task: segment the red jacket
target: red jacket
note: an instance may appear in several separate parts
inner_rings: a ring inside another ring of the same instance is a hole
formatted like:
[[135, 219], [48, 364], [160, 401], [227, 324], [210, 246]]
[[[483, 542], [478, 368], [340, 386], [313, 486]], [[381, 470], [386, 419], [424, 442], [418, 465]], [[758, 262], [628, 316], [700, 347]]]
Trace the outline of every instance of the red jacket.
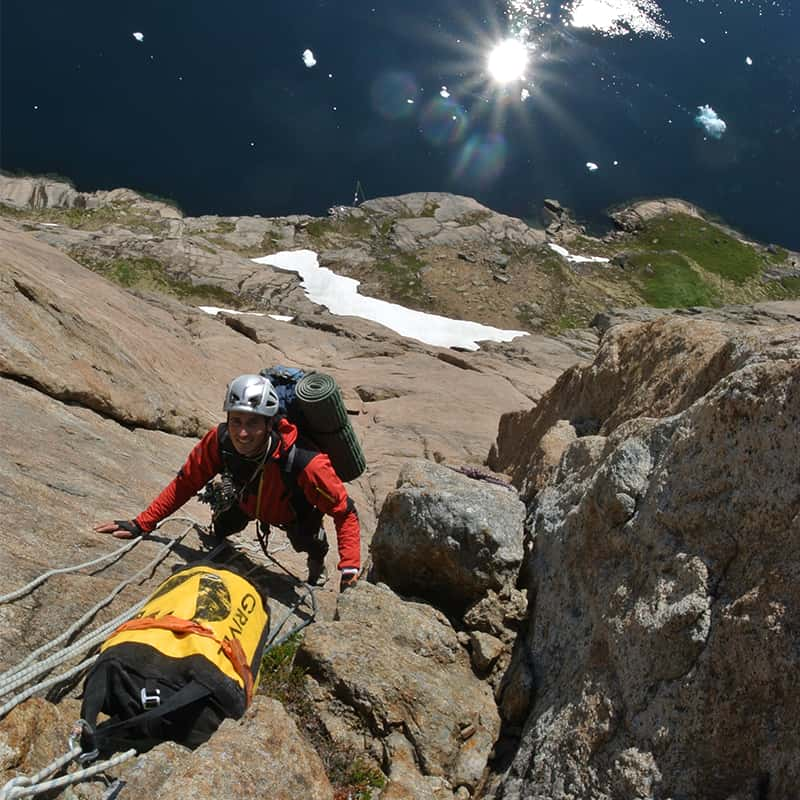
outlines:
[[[344, 485], [335, 472], [327, 455], [318, 452], [295, 477], [308, 502], [324, 513], [332, 517], [336, 528], [339, 557], [338, 568], [360, 568], [360, 527], [357, 514]], [[135, 520], [144, 532], [152, 531], [158, 522], [172, 514], [181, 507], [224, 468], [219, 439], [223, 426], [218, 426], [208, 432], [192, 450], [185, 463], [176, 476]], [[289, 501], [289, 494], [280, 471], [279, 460], [294, 444], [298, 435], [297, 427], [284, 418], [280, 418], [275, 429], [279, 437], [278, 443], [265, 464], [258, 517], [264, 522], [279, 525], [291, 522], [296, 518]], [[253, 491], [247, 494], [240, 503], [242, 510], [252, 519], [256, 518], [258, 478]]]

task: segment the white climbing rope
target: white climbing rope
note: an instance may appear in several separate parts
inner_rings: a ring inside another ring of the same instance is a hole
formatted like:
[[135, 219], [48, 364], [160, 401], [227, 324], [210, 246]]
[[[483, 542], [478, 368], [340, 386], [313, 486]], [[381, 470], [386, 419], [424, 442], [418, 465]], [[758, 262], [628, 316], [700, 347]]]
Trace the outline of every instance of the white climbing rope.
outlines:
[[155, 568], [168, 554], [175, 544], [179, 543], [188, 533], [189, 528], [165, 545], [156, 557], [132, 576], [122, 582], [105, 597], [62, 633], [54, 639], [48, 641], [30, 654], [14, 668], [0, 675], [0, 695], [7, 675], [18, 671], [29, 664], [37, 660], [41, 654], [70, 638], [73, 634], [79, 630], [100, 610], [107, 605], [125, 588], [140, 577]]
[[118, 765], [136, 756], [138, 752], [134, 749], [130, 749], [111, 758], [95, 763], [88, 767], [76, 770], [58, 778], [42, 781], [43, 778], [62, 768], [80, 755], [82, 751], [80, 746], [75, 745], [65, 754], [56, 759], [34, 775], [29, 777], [19, 776], [8, 782], [0, 791], [0, 800], [16, 800], [20, 798], [28, 797], [72, 785]]
[[[67, 640], [79, 630], [100, 610], [106, 606], [127, 586], [145, 573], [154, 569], [191, 530], [200, 526], [196, 520], [186, 517], [169, 518], [190, 523], [186, 530], [166, 544], [155, 558], [133, 576], [124, 581], [65, 631], [30, 654], [14, 668], [0, 675], [0, 698], [7, 695], [57, 666], [94, 647], [144, 607], [148, 599], [140, 601], [121, 614], [90, 632], [57, 653], [46, 658], [40, 658], [43, 654]], [[52, 779], [44, 780], [83, 754], [73, 735], [70, 739], [70, 750], [31, 776], [17, 776], [0, 789], [0, 800], [15, 800], [57, 790], [84, 780], [136, 757], [137, 751], [133, 748], [108, 759]], [[63, 672], [33, 685], [13, 697], [0, 708], [0, 718], [29, 697], [59, 684], [89, 668], [99, 657], [95, 654]], [[1, 604], [22, 596], [54, 575], [90, 567], [115, 557], [120, 557], [135, 546], [143, 537], [137, 537], [117, 551], [77, 566], [51, 570], [15, 592], [0, 597]], [[274, 647], [311, 621], [316, 614], [316, 599], [312, 588], [308, 587], [312, 610], [311, 618], [282, 636], [277, 643], [275, 638], [291, 614], [305, 598], [301, 599], [274, 630], [269, 647]], [[224, 541], [205, 556], [212, 559], [227, 546]]]
[[[0, 676], [0, 697], [4, 697], [22, 686], [70, 659], [89, 650], [104, 640], [113, 631], [137, 613], [146, 604], [146, 599], [139, 602], [124, 612], [50, 657], [31, 663], [40, 654], [50, 649], [65, 638], [64, 633], [47, 643], [25, 659], [16, 667]], [[0, 708], [0, 719], [17, 705], [38, 692], [64, 681], [91, 665], [97, 657], [87, 660], [63, 674], [37, 684], [12, 698]], [[139, 575], [153, 569], [166, 557], [173, 547], [183, 539], [197, 522], [188, 518], [180, 518], [190, 524], [183, 532], [167, 543], [153, 560], [136, 574], [115, 589], [108, 601]], [[210, 555], [216, 553], [222, 546], [218, 546]], [[90, 617], [84, 615], [79, 622]]]
[[145, 601], [141, 601], [124, 612], [83, 637], [68, 647], [36, 664], [29, 665], [20, 670], [14, 672], [6, 679], [0, 682], [0, 697], [7, 694], [38, 676], [82, 653], [104, 640], [107, 635], [133, 616], [144, 606]]
[[40, 691], [44, 691], [70, 678], [88, 668], [97, 660], [98, 656], [95, 655], [64, 672], [36, 684], [16, 695], [2, 706], [0, 706], [0, 718], [4, 717], [11, 710]]
[[94, 566], [116, 557], [119, 558], [141, 541], [143, 537], [139, 536], [129, 542], [116, 550], [92, 560], [76, 565], [49, 570], [24, 586], [10, 593], [0, 596], [0, 604], [7, 603], [16, 599], [28, 593], [54, 575], [63, 574], [77, 571], [86, 568]]
[[45, 779], [68, 764], [82, 753], [82, 748], [78, 745], [73, 745], [67, 753], [59, 757], [33, 775], [29, 776], [18, 776], [12, 779], [5, 784], [0, 791], [0, 800], [4, 800], [13, 796], [13, 790], [17, 790], [21, 787], [30, 787], [34, 785], [39, 784]]

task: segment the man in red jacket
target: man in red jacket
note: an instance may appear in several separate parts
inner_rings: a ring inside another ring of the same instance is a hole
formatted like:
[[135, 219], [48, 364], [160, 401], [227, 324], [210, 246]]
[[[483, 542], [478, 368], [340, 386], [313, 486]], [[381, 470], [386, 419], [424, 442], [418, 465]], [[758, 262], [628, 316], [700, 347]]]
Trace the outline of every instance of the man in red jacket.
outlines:
[[337, 535], [342, 591], [356, 582], [360, 566], [360, 525], [355, 507], [326, 454], [299, 442], [297, 426], [278, 414], [279, 400], [272, 383], [264, 376], [248, 374], [237, 377], [227, 387], [223, 409], [227, 414], [227, 421], [210, 430], [192, 450], [176, 476], [141, 514], [132, 520], [118, 520], [97, 525], [93, 530], [123, 539], [152, 532], [158, 522], [174, 513], [218, 474], [223, 475], [223, 486], [229, 487], [228, 503], [213, 513], [213, 530], [216, 535], [225, 536], [243, 529], [250, 520], [257, 519], [264, 534], [272, 523], [285, 530], [295, 550], [308, 553], [308, 583], [321, 586], [327, 579], [324, 561], [329, 545], [321, 524], [324, 513], [333, 517]]

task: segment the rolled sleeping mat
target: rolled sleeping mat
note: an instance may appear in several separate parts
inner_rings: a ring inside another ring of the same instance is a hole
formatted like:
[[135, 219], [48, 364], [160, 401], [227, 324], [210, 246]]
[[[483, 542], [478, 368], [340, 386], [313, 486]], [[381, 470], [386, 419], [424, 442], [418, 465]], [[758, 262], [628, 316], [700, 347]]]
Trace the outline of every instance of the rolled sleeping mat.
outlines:
[[349, 424], [347, 411], [339, 389], [334, 378], [324, 373], [316, 372], [305, 375], [296, 385], [296, 399], [310, 431], [313, 435], [334, 433]]
[[316, 433], [314, 438], [320, 448], [327, 453], [336, 472], [340, 479], [345, 482], [353, 480], [361, 475], [366, 467], [365, 457], [351, 424], [347, 421], [346, 425], [331, 433]]

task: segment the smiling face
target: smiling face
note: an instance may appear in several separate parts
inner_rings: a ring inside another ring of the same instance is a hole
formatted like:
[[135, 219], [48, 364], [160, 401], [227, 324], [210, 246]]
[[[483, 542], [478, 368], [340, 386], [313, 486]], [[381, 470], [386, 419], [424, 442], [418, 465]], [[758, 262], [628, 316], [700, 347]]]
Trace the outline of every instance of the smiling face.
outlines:
[[234, 448], [240, 454], [249, 458], [262, 452], [267, 443], [272, 425], [271, 420], [262, 415], [243, 411], [231, 411], [228, 415], [228, 428]]

